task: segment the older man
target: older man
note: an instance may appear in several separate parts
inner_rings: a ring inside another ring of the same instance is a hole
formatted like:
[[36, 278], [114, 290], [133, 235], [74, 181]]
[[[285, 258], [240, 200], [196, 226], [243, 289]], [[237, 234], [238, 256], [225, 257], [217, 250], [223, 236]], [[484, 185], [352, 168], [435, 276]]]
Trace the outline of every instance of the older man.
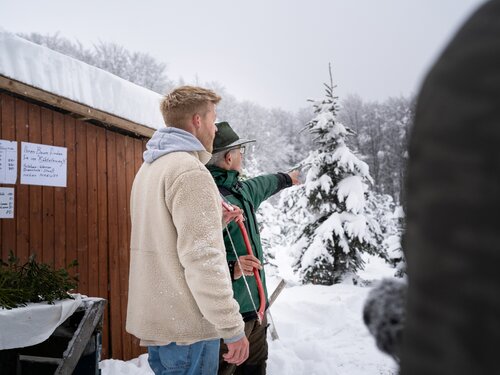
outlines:
[[[250, 342], [250, 352], [248, 360], [237, 368], [234, 364], [224, 362], [223, 357], [228, 349], [224, 343], [221, 346], [221, 356], [219, 374], [265, 374], [268, 351], [266, 337], [266, 321], [259, 322], [256, 309], [262, 303], [267, 304], [267, 294], [264, 271], [262, 267], [263, 259], [263, 252], [255, 212], [263, 201], [283, 189], [299, 182], [298, 177], [298, 171], [264, 175], [242, 181], [238, 178], [242, 168], [242, 159], [245, 152], [245, 145], [255, 141], [240, 138], [227, 122], [222, 122], [217, 124], [218, 131], [214, 140], [213, 156], [208, 167], [222, 195], [232, 204], [242, 209], [244, 213], [246, 228], [252, 248], [253, 255], [248, 255], [240, 229], [234, 222], [228, 224], [227, 229], [224, 233], [227, 259], [233, 282], [234, 295], [240, 306], [240, 311], [245, 322], [245, 332]], [[260, 301], [257, 283], [253, 275], [253, 269], [258, 269], [265, 293], [266, 301]], [[246, 276], [246, 284], [242, 274]], [[248, 283], [250, 291], [246, 288]]]

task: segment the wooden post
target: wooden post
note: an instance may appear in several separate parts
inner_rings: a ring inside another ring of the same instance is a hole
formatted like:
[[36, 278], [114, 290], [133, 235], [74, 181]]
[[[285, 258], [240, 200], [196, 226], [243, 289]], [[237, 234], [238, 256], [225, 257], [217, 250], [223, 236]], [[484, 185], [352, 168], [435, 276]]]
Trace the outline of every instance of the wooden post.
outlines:
[[282, 291], [286, 285], [286, 281], [283, 279], [282, 279], [272, 294], [269, 300], [269, 307], [272, 305], [278, 296]]
[[[271, 306], [277, 298], [278, 296], [282, 291], [286, 285], [286, 280], [282, 279], [272, 294], [269, 300], [269, 308], [272, 307]], [[269, 328], [272, 340], [278, 340], [279, 338], [273, 319], [269, 309], [268, 309], [267, 314], [268, 320], [270, 324]]]
[[63, 353], [63, 357], [59, 364], [59, 365], [54, 374], [68, 374], [72, 373], [76, 366], [91, 336], [97, 327], [102, 321], [104, 309], [106, 303], [105, 299], [96, 301], [90, 302], [91, 306], [87, 308], [86, 312], [79, 325], [79, 326], [70, 342], [69, 342], [67, 350]]

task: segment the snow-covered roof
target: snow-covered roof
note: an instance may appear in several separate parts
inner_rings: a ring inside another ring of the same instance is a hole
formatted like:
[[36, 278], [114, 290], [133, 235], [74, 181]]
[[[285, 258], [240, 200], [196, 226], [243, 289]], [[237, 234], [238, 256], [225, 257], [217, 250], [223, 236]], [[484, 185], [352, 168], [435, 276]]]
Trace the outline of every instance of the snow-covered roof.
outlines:
[[0, 28], [0, 74], [6, 77], [87, 106], [153, 129], [165, 126], [159, 107], [161, 95], [116, 76], [112, 74], [60, 53], [28, 41]]

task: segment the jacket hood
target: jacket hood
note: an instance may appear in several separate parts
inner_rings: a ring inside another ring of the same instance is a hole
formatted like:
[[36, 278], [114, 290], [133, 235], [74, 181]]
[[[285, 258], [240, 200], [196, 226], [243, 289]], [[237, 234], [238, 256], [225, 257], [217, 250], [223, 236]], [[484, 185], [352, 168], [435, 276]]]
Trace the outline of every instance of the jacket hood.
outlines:
[[192, 134], [184, 130], [172, 127], [167, 127], [156, 130], [152, 137], [147, 143], [146, 150], [143, 154], [144, 162], [151, 163], [162, 156], [174, 152], [183, 151], [187, 152], [198, 151], [206, 151], [205, 148], [197, 138]]

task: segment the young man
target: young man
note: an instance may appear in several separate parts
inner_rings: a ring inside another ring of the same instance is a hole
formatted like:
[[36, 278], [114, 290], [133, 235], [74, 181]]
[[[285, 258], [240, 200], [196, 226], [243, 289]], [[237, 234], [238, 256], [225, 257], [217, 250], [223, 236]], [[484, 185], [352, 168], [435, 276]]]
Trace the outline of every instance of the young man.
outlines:
[[[245, 322], [245, 333], [250, 342], [250, 352], [248, 360], [238, 367], [233, 364], [224, 362], [223, 357], [228, 350], [225, 344], [221, 344], [221, 357], [219, 369], [219, 374], [266, 374], [266, 362], [268, 354], [266, 336], [266, 320], [259, 324], [257, 313], [254, 307], [259, 308], [260, 303], [256, 280], [253, 276], [253, 269], [258, 268], [265, 292], [266, 301], [262, 301], [267, 305], [267, 294], [264, 271], [262, 266], [263, 258], [263, 252], [255, 212], [263, 201], [281, 190], [294, 184], [298, 184], [298, 171], [265, 175], [242, 181], [237, 180], [242, 168], [242, 160], [246, 144], [255, 141], [251, 140], [240, 139], [227, 122], [217, 123], [218, 130], [214, 142], [213, 156], [209, 163], [208, 168], [214, 179], [222, 195], [233, 205], [243, 210], [246, 228], [252, 248], [253, 255], [248, 255], [241, 231], [236, 223], [229, 223], [227, 227], [230, 237], [224, 229], [224, 240], [226, 247], [226, 255], [233, 282], [234, 295], [240, 306], [240, 311]], [[251, 292], [251, 297], [247, 289], [242, 274], [245, 276]], [[238, 264], [235, 252], [240, 260]], [[235, 247], [233, 251], [231, 240]]]
[[230, 349], [224, 359], [229, 363], [240, 364], [248, 357], [248, 342], [244, 334], [244, 325], [232, 292], [230, 275], [227, 268], [222, 233], [222, 210], [219, 192], [204, 164], [210, 159], [215, 131], [216, 105], [221, 98], [212, 91], [197, 87], [184, 86], [173, 91], [162, 100], [161, 109], [167, 126], [155, 132], [144, 153], [144, 162], [134, 180], [131, 195], [131, 221], [132, 225], [129, 288], [126, 330], [140, 339], [143, 346], [148, 346], [149, 362], [155, 374], [217, 374], [220, 337]]

